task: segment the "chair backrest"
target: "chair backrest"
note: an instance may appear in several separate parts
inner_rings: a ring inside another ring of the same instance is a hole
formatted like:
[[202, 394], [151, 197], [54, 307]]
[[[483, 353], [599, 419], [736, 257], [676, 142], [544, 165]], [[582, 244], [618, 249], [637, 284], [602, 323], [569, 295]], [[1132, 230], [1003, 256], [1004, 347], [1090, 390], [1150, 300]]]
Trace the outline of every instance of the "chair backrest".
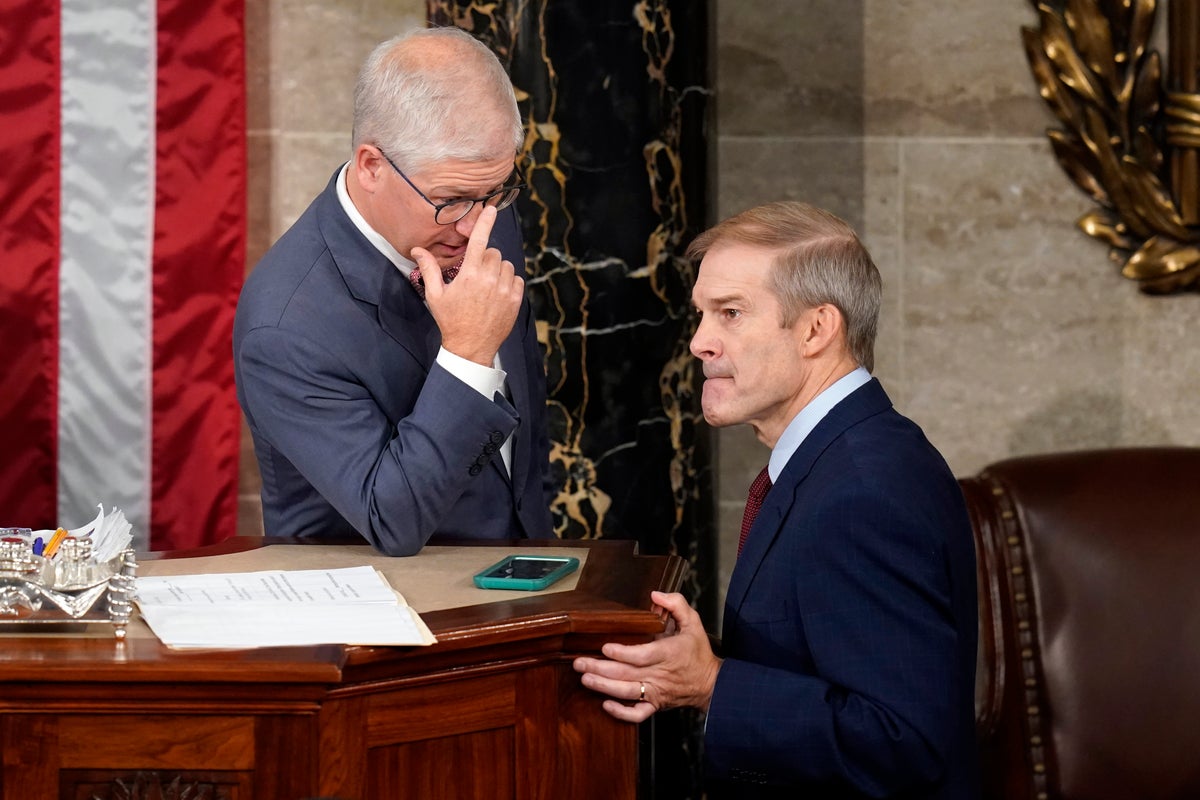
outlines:
[[1194, 800], [1200, 797], [1200, 448], [1174, 447], [1100, 450], [1014, 458], [993, 464], [974, 477], [961, 480], [975, 530], [980, 582], [980, 658], [977, 685], [977, 721], [986, 797], [1008, 800]]

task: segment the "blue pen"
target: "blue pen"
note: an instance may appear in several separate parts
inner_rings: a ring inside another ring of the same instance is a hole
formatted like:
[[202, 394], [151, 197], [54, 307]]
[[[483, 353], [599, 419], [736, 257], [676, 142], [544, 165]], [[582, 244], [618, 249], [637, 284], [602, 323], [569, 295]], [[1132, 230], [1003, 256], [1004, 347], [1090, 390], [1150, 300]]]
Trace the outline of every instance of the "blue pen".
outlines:
[[35, 555], [42, 556], [45, 544], [42, 537], [39, 536], [34, 539], [32, 546], [32, 550]]

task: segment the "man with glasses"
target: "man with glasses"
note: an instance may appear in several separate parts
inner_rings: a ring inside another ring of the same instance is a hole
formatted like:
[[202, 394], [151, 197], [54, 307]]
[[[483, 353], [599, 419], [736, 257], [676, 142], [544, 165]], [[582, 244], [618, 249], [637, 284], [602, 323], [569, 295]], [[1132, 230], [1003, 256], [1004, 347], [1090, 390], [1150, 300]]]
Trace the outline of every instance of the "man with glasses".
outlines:
[[261, 478], [265, 533], [330, 538], [356, 532], [384, 554], [411, 555], [435, 534], [458, 538], [551, 537], [549, 499], [552, 495], [545, 423], [545, 375], [530, 308], [524, 297], [524, 262], [519, 227], [511, 204], [522, 188], [514, 162], [525, 136], [511, 84], [497, 57], [467, 33], [447, 27], [414, 31], [378, 45], [363, 65], [355, 91], [353, 157], [257, 265], [242, 290], [235, 323], [234, 350], [238, 397], [253, 437]]

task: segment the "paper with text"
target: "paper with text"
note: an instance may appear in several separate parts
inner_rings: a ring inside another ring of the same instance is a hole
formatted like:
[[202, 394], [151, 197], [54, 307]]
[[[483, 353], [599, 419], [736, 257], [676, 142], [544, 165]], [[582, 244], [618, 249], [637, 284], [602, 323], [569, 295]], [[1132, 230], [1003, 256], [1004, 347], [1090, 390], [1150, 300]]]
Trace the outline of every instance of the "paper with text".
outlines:
[[427, 627], [375, 568], [366, 566], [327, 570], [269, 571], [137, 578], [138, 606], [149, 627], [165, 645], [175, 648], [234, 648], [328, 644], [369, 645], [428, 645], [436, 641]]

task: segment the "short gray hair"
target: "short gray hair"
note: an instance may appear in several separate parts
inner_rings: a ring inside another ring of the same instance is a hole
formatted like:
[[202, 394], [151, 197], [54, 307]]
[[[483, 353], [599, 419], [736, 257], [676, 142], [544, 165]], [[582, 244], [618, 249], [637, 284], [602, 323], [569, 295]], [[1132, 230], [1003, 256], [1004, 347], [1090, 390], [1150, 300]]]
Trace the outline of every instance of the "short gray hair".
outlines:
[[873, 369], [873, 353], [882, 296], [882, 280], [870, 255], [850, 226], [831, 213], [801, 202], [781, 201], [756, 207], [729, 218], [700, 234], [688, 247], [686, 256], [699, 260], [716, 245], [731, 241], [776, 252], [767, 283], [781, 303], [781, 327], [792, 327], [803, 310], [827, 303], [837, 307], [845, 322], [847, 345], [855, 360], [869, 371]]
[[510, 78], [498, 58], [482, 43], [460, 28], [417, 28], [379, 44], [365, 60], [355, 88], [352, 145], [355, 150], [362, 144], [376, 144], [404, 170], [418, 171], [430, 163], [452, 158], [480, 162], [499, 157], [507, 146], [515, 156], [524, 142], [524, 130]]

